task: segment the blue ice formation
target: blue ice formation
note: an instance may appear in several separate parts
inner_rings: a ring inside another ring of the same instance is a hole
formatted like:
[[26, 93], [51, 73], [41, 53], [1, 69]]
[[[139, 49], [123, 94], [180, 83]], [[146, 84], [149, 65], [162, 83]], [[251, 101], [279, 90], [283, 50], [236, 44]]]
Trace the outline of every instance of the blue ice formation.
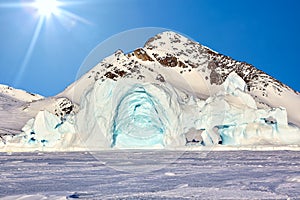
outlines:
[[125, 146], [145, 147], [155, 145], [164, 146], [163, 137], [165, 131], [165, 127], [157, 110], [162, 110], [161, 105], [157, 99], [149, 94], [143, 87], [137, 85], [136, 87], [131, 89], [131, 91], [122, 98], [116, 110], [115, 116], [113, 122], [113, 141], [112, 146]]
[[181, 108], [178, 102], [176, 94], [173, 88], [169, 86], [162, 86], [149, 83], [139, 83], [121, 80], [117, 82], [110, 80], [103, 82], [96, 82], [92, 89], [88, 91], [85, 97], [82, 101], [83, 108], [77, 115], [76, 125], [84, 141], [88, 144], [89, 148], [97, 147], [138, 148], [144, 148], [154, 147], [161, 148], [167, 145], [185, 145], [185, 140], [180, 122], [181, 116]]
[[288, 123], [286, 110], [282, 108], [258, 108], [252, 96], [244, 91], [245, 83], [237, 74], [231, 73], [222, 85], [223, 90], [203, 100], [176, 88], [170, 84], [166, 83], [161, 84], [135, 81], [128, 79], [97, 81], [86, 90], [82, 97], [79, 112], [74, 116], [70, 116], [62, 123], [58, 117], [46, 111], [40, 111], [36, 117], [28, 122], [23, 129], [25, 136], [23, 141], [27, 145], [46, 146], [56, 148], [63, 148], [63, 146], [84, 147], [90, 150], [95, 150], [111, 148], [158, 148], [181, 147], [188, 145], [213, 145], [217, 144], [238, 146], [249, 145], [262, 145], [266, 144], [279, 145], [295, 145], [300, 144], [299, 128]]

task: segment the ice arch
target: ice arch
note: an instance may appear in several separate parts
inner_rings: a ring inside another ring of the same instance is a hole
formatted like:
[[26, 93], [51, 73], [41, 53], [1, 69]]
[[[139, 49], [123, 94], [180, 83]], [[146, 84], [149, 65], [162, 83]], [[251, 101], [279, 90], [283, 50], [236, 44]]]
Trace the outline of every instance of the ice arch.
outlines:
[[164, 146], [163, 137], [165, 132], [165, 128], [161, 118], [166, 116], [160, 116], [158, 112], [163, 109], [159, 102], [142, 87], [138, 86], [131, 91], [122, 98], [116, 110], [116, 115], [114, 119], [113, 138], [113, 146], [122, 147], [148, 147], [155, 146], [162, 147]]
[[117, 82], [108, 79], [103, 82], [97, 81], [83, 96], [80, 112], [77, 115], [76, 126], [82, 142], [85, 143], [86, 147], [92, 150], [96, 149], [116, 147], [117, 148], [151, 148], [177, 146], [181, 146], [185, 145], [185, 138], [183, 132], [184, 129], [182, 121], [182, 110], [179, 104], [179, 97], [173, 87], [167, 84], [161, 85], [150, 83], [144, 83], [125, 80], [120, 80]]

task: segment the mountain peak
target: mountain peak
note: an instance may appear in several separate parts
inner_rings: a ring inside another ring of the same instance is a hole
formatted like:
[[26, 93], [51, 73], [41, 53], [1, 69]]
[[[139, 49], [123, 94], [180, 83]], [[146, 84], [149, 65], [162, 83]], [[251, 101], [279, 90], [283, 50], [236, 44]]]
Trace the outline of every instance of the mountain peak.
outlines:
[[[143, 48], [139, 48], [126, 55], [120, 49], [112, 55], [105, 59], [86, 74], [84, 80], [90, 79], [81, 83], [76, 83], [76, 85], [91, 85], [94, 81], [99, 80], [104, 81], [108, 78], [116, 81], [122, 78], [128, 78], [148, 82], [155, 82], [158, 80], [163, 80], [180, 87], [190, 88], [189, 90], [194, 92], [199, 98], [206, 98], [216, 93], [222, 89], [222, 85], [230, 73], [234, 72], [244, 80], [246, 84], [245, 90], [254, 97], [259, 107], [276, 107], [280, 106], [285, 107], [288, 111], [291, 122], [300, 125], [300, 120], [295, 115], [295, 108], [282, 100], [282, 96], [289, 96], [296, 101], [300, 100], [299, 93], [250, 64], [238, 61], [214, 51], [207, 47], [180, 34], [171, 31], [167, 31], [158, 34], [148, 40], [145, 44]], [[80, 86], [80, 88], [86, 88], [86, 86]], [[79, 96], [76, 101], [79, 102]], [[82, 92], [77, 93], [82, 94]]]
[[[149, 49], [158, 49], [175, 50], [180, 48], [183, 49], [190, 44], [192, 44], [196, 43], [186, 37], [174, 32], [170, 31], [166, 31], [161, 33], [160, 33], [151, 38], [145, 43], [144, 48]], [[197, 43], [197, 44], [201, 46], [201, 45]]]

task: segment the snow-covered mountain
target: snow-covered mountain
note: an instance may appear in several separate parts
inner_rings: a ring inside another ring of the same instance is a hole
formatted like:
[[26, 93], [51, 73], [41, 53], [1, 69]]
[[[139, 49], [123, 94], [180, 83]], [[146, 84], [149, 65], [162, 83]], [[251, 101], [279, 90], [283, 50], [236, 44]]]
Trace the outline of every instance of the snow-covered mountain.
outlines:
[[33, 118], [41, 111], [46, 110], [52, 113], [57, 116], [62, 116], [66, 115], [66, 111], [72, 109], [74, 105], [70, 103], [69, 99], [63, 98], [45, 98], [41, 95], [35, 94], [30, 93], [23, 90], [17, 89], [4, 85], [0, 85], [0, 137], [3, 144], [6, 144], [7, 140], [14, 138], [22, 133], [22, 129], [28, 120]]
[[106, 58], [61, 93], [54, 97], [34, 101], [20, 107], [37, 116], [23, 125], [23, 132], [11, 140], [12, 147], [21, 144], [25, 147], [39, 148], [68, 149], [84, 148], [93, 149], [116, 147], [123, 148], [181, 147], [188, 145], [210, 145], [214, 144], [231, 145], [254, 145], [258, 144], [295, 145], [300, 145], [300, 94], [277, 80], [251, 65], [244, 62], [240, 62], [216, 52], [174, 32], [163, 32], [149, 39], [144, 46], [125, 55], [120, 49], [112, 55]]
[[23, 117], [17, 112], [19, 114], [15, 114], [16, 112], [16, 108], [28, 103], [30, 103], [39, 100], [43, 98], [42, 96], [36, 94], [32, 94], [19, 89], [15, 89], [11, 87], [4, 85], [0, 85], [0, 135], [1, 139], [2, 139], [4, 135], [19, 134], [20, 130], [24, 125], [28, 119], [23, 120], [23, 121], [19, 119]]

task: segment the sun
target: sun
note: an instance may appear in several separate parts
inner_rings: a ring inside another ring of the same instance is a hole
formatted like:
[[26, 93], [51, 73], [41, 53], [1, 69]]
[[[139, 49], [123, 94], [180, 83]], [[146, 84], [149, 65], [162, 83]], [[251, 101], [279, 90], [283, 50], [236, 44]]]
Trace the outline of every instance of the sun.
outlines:
[[55, 0], [35, 0], [34, 4], [33, 5], [37, 10], [38, 14], [41, 16], [47, 17], [53, 14], [57, 11], [59, 4], [59, 2]]
[[[36, 25], [27, 50], [23, 60], [21, 64], [15, 79], [13, 85], [17, 85], [22, 77], [22, 75], [26, 69], [29, 62], [32, 54], [34, 50], [42, 29], [44, 25], [53, 20], [53, 15], [65, 28], [73, 28], [76, 24], [80, 22], [87, 25], [91, 25], [91, 22], [80, 16], [72, 12], [68, 11], [68, 6], [78, 4], [84, 4], [84, 0], [80, 1], [73, 2], [69, 0], [19, 0], [19, 2], [0, 2], [0, 9], [5, 8], [23, 8], [34, 17], [37, 21]], [[8, 0], [6, 1], [12, 1]]]

